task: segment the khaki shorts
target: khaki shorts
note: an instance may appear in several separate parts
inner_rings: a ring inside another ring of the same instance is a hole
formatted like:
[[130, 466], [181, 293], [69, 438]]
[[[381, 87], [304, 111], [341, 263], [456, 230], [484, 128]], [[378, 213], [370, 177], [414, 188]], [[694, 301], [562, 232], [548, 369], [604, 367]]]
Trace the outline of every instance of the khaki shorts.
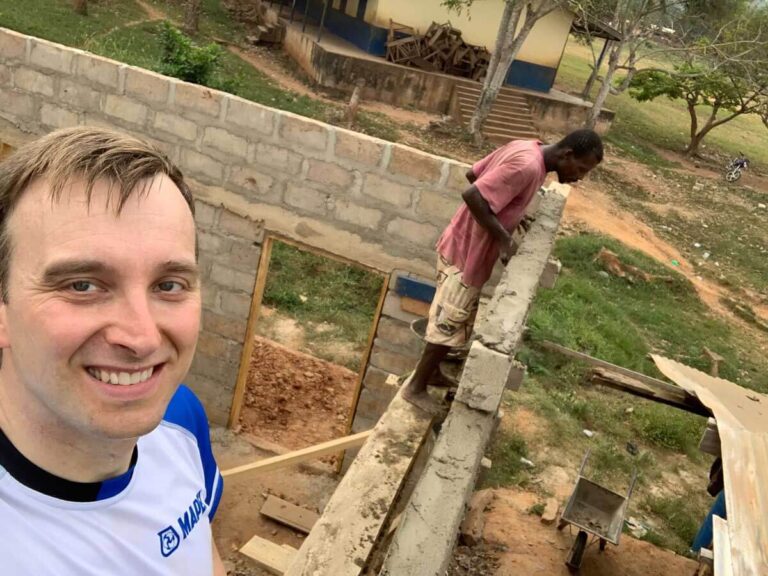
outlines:
[[480, 288], [464, 285], [461, 270], [445, 261], [442, 257], [438, 256], [437, 267], [437, 289], [429, 311], [429, 319], [426, 332], [426, 341], [435, 344], [456, 348], [464, 346], [469, 340], [477, 312], [480, 293]]

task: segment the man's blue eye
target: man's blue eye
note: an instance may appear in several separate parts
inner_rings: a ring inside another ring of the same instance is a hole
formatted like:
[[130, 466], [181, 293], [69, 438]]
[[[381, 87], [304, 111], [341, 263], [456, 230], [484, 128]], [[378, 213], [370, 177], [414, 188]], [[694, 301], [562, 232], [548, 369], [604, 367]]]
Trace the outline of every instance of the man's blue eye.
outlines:
[[158, 287], [161, 292], [177, 292], [183, 289], [183, 288], [179, 282], [171, 281], [166, 281], [158, 284]]
[[71, 284], [71, 288], [76, 292], [88, 292], [93, 286], [92, 282], [86, 281], [76, 281]]

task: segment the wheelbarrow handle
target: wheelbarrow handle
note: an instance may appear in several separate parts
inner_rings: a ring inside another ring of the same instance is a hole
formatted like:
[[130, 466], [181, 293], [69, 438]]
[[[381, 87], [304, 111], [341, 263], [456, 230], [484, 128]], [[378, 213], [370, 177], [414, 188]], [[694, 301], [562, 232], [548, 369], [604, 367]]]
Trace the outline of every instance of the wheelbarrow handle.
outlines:
[[636, 483], [637, 478], [638, 474], [637, 468], [635, 468], [633, 472], [632, 478], [630, 484], [627, 494], [626, 500], [629, 501]]
[[583, 476], [584, 469], [588, 460], [591, 450], [592, 449], [588, 448], [583, 458], [579, 471], [579, 476]]

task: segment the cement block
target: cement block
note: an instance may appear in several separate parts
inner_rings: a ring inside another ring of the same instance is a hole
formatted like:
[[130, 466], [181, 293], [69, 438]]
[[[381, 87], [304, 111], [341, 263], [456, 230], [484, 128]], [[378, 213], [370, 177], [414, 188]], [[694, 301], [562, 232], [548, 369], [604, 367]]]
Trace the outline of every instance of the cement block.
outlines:
[[145, 123], [148, 116], [148, 108], [144, 105], [131, 99], [126, 97], [108, 94], [105, 99], [103, 108], [103, 112], [109, 116], [120, 119], [132, 124], [141, 125]]
[[204, 376], [212, 379], [217, 382], [236, 382], [238, 373], [238, 365], [226, 361], [217, 357], [210, 356], [201, 352], [195, 354], [190, 371], [190, 373]]
[[214, 380], [213, 377], [190, 371], [185, 380], [185, 384], [189, 386], [195, 393], [204, 405], [209, 422], [214, 425], [219, 426], [226, 426], [228, 422], [231, 409], [231, 403], [237, 375], [233, 382], [222, 382], [218, 380]]
[[223, 94], [204, 87], [179, 81], [173, 81], [174, 92], [173, 101], [176, 105], [214, 117], [218, 117], [220, 113], [221, 105]]
[[76, 55], [75, 66], [75, 74], [102, 87], [115, 91], [118, 89], [118, 71], [121, 64], [117, 62], [98, 56], [87, 53], [81, 53]]
[[228, 103], [226, 117], [227, 121], [240, 128], [250, 131], [254, 131], [260, 134], [269, 135], [273, 133], [276, 120], [276, 112], [267, 108], [234, 96], [227, 96]]
[[[272, 187], [275, 180], [272, 176], [250, 167], [237, 166], [233, 166], [228, 177], [229, 182], [247, 191], [249, 197], [266, 196], [270, 196], [273, 189]], [[279, 201], [279, 190], [274, 195], [273, 201]]]
[[204, 134], [202, 142], [203, 146], [211, 147], [228, 155], [240, 158], [245, 158], [247, 153], [248, 145], [247, 141], [243, 138], [236, 136], [225, 130], [214, 127], [209, 127], [204, 129]]
[[214, 232], [200, 230], [197, 235], [198, 246], [199, 250], [209, 253], [216, 256], [229, 251], [233, 243], [231, 239], [222, 236]]
[[54, 76], [47, 75], [28, 68], [19, 68], [13, 73], [13, 78], [15, 87], [25, 91], [43, 95], [48, 97], [52, 97], [55, 91], [54, 80]]
[[193, 142], [197, 139], [197, 124], [175, 114], [163, 112], [156, 112], [153, 124], [155, 129], [181, 139]]
[[7, 29], [0, 29], [0, 54], [4, 62], [15, 60], [24, 60], [26, 53], [27, 36]]
[[258, 164], [286, 174], [294, 175], [299, 173], [301, 169], [302, 156], [289, 149], [269, 144], [258, 143], [253, 154], [253, 161]]
[[[201, 301], [203, 309], [209, 309], [213, 310], [217, 308], [219, 300], [218, 291], [217, 287], [213, 284], [208, 282], [203, 282], [201, 288]], [[201, 271], [202, 273], [202, 266]]]
[[31, 39], [30, 64], [36, 67], [59, 72], [67, 75], [71, 74], [74, 56], [76, 52], [69, 48], [67, 48], [39, 39]]
[[202, 314], [202, 328], [207, 331], [224, 337], [230, 340], [238, 342], [244, 342], [247, 329], [247, 318], [240, 317], [234, 318], [218, 314], [211, 310], [205, 309]]
[[402, 238], [419, 245], [432, 247], [437, 239], [439, 232], [437, 228], [431, 224], [421, 223], [399, 217], [397, 217], [388, 223], [386, 230], [388, 234], [394, 235]]
[[9, 89], [0, 89], [0, 117], [4, 118], [28, 120], [34, 119], [35, 113], [35, 101], [29, 95]]
[[317, 214], [324, 215], [334, 209], [334, 200], [331, 195], [299, 184], [289, 183], [284, 196], [285, 203], [299, 209]]
[[262, 243], [264, 235], [264, 220], [254, 221], [249, 218], [238, 215], [228, 210], [224, 209], [219, 216], [219, 222], [218, 227], [220, 231], [249, 241]]
[[0, 86], [7, 87], [11, 86], [12, 77], [12, 73], [11, 69], [7, 66], [0, 64]]
[[247, 271], [256, 270], [258, 266], [261, 254], [261, 250], [260, 246], [255, 246], [253, 242], [242, 240], [234, 240], [231, 249], [227, 252], [220, 255], [222, 263], [240, 270]]
[[413, 351], [418, 354], [423, 346], [422, 340], [415, 334], [411, 331], [408, 323], [388, 317], [382, 315], [378, 325], [376, 335], [377, 338], [391, 343], [396, 346], [403, 347]]
[[43, 102], [40, 109], [41, 121], [43, 125], [51, 127], [55, 129], [76, 126], [78, 125], [80, 119], [78, 114], [69, 110], [44, 102]]
[[203, 179], [213, 183], [219, 183], [223, 180], [224, 167], [222, 163], [188, 148], [183, 148], [181, 154], [180, 163], [185, 172], [189, 172]]
[[351, 186], [354, 180], [353, 172], [337, 164], [322, 161], [309, 158], [308, 162], [307, 179], [311, 181], [345, 190]]
[[370, 418], [379, 418], [386, 410], [395, 395], [396, 391], [392, 391], [390, 395], [384, 391], [372, 391], [371, 389], [363, 388], [360, 394], [357, 411], [362, 414]]
[[539, 280], [539, 285], [541, 288], [550, 289], [554, 288], [558, 277], [562, 267], [562, 265], [560, 261], [556, 259], [549, 259]]
[[383, 212], [373, 208], [367, 208], [350, 201], [335, 201], [335, 216], [338, 220], [366, 228], [373, 229], [377, 229], [383, 218]]
[[101, 94], [100, 92], [66, 78], [61, 78], [59, 88], [58, 98], [62, 104], [68, 104], [79, 109], [89, 111], [96, 111], [100, 110]]
[[124, 70], [125, 78], [125, 93], [126, 95], [151, 104], [165, 104], [168, 100], [170, 88], [170, 82], [169, 78], [146, 70], [130, 66], [126, 66]]
[[279, 132], [282, 139], [299, 147], [322, 151], [326, 150], [329, 135], [326, 125], [315, 121], [283, 113], [280, 117]]
[[512, 367], [512, 358], [508, 355], [487, 348], [478, 341], [474, 341], [471, 346], [459, 385], [456, 399], [472, 408], [495, 414], [499, 407]]
[[364, 195], [389, 204], [403, 208], [411, 207], [413, 188], [409, 186], [397, 183], [378, 174], [367, 174], [364, 179], [362, 191]]
[[380, 164], [384, 151], [385, 147], [383, 143], [356, 133], [350, 133], [345, 131], [337, 130], [334, 153], [337, 157], [370, 167], [374, 167]]
[[225, 290], [220, 290], [219, 296], [220, 304], [220, 308], [223, 314], [247, 321], [250, 315], [251, 303], [251, 299], [249, 295], [238, 292], [232, 292]]
[[221, 336], [217, 334], [202, 330], [198, 336], [197, 351], [211, 357], [217, 358], [229, 364], [239, 364], [242, 352], [242, 344]]
[[466, 174], [471, 167], [467, 164], [448, 161], [449, 169], [448, 176], [445, 187], [449, 190], [460, 194], [469, 188], [470, 184], [466, 177]]
[[419, 192], [419, 198], [416, 210], [417, 214], [427, 220], [443, 228], [449, 223], [459, 207], [463, 206], [463, 201], [459, 194], [448, 196], [434, 192], [423, 190]]
[[388, 167], [388, 171], [393, 174], [410, 178], [420, 182], [436, 184], [441, 180], [442, 174], [442, 168], [444, 160], [435, 156], [401, 145], [393, 145], [392, 152]]
[[216, 221], [217, 208], [200, 200], [195, 200], [195, 220], [198, 226], [207, 227], [213, 227]]
[[211, 272], [211, 279], [220, 286], [229, 288], [249, 294], [253, 292], [255, 278], [254, 274], [246, 273], [223, 265], [214, 261]]
[[388, 316], [409, 324], [413, 321], [420, 318], [418, 315], [412, 314], [402, 310], [401, 305], [401, 299], [394, 291], [390, 290], [387, 294], [382, 310], [382, 317]]
[[363, 386], [375, 390], [382, 388], [392, 388], [387, 382], [390, 373], [369, 365], [367, 368], [363, 381]]
[[543, 197], [541, 188], [532, 198], [526, 208], [525, 214], [528, 216], [535, 216], [541, 205]]
[[374, 344], [369, 362], [373, 366], [380, 369], [397, 375], [401, 375], [413, 370], [418, 360], [417, 356], [412, 355], [388, 349], [383, 342], [377, 339]]

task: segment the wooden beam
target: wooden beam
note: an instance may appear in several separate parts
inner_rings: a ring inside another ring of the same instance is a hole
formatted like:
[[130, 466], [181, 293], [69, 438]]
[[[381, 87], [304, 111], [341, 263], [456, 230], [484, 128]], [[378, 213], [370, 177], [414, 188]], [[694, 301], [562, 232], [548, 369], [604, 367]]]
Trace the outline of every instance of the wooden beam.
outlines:
[[288, 566], [297, 553], [296, 549], [286, 545], [279, 545], [258, 536], [253, 536], [240, 550], [241, 553], [252, 559], [261, 567], [273, 574], [280, 576], [284, 574]]
[[728, 521], [716, 515], [712, 517], [713, 523], [713, 540], [714, 572], [715, 576], [733, 576], [733, 565], [732, 561], [730, 536], [728, 526]]
[[646, 375], [602, 360], [552, 342], [544, 340], [533, 343], [544, 348], [585, 362], [592, 365], [602, 367], [627, 376], [659, 390], [664, 390], [670, 393], [675, 394], [679, 392], [680, 388], [672, 384]]
[[305, 533], [309, 533], [319, 517], [317, 513], [313, 511], [293, 504], [270, 494], [261, 509], [260, 514]]
[[622, 392], [626, 392], [639, 397], [674, 407], [702, 416], [709, 417], [713, 413], [705, 406], [693, 395], [688, 393], [683, 388], [677, 388], [673, 393], [667, 389], [660, 389], [654, 386], [649, 386], [638, 380], [604, 368], [598, 367], [592, 370], [589, 377], [589, 381], [596, 384], [603, 385]]
[[430, 429], [431, 418], [426, 412], [403, 400], [398, 392], [373, 430], [372, 434], [353, 462], [287, 571], [285, 576], [308, 576], [312, 575], [357, 576], [361, 574], [386, 521], [393, 503], [420, 447]]
[[264, 472], [299, 463], [309, 459], [335, 453], [347, 449], [363, 445], [373, 431], [369, 430], [340, 438], [284, 454], [264, 459], [248, 464], [235, 467], [221, 472], [222, 478], [253, 470]]

